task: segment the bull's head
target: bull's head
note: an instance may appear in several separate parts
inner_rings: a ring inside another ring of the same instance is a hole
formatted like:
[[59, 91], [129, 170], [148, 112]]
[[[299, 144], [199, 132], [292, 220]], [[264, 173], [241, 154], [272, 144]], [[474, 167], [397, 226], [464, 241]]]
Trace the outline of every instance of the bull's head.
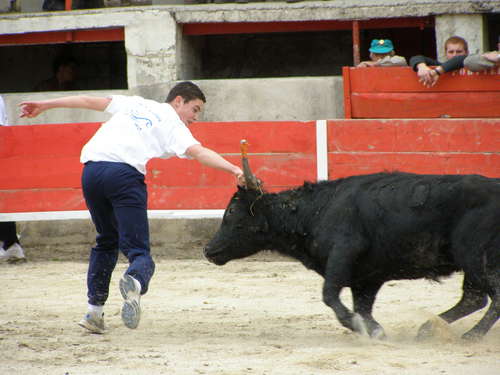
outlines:
[[247, 257], [261, 250], [265, 249], [265, 244], [268, 243], [268, 225], [267, 220], [262, 210], [257, 208], [260, 199], [263, 195], [261, 187], [261, 182], [254, 176], [249, 167], [246, 155], [246, 142], [242, 140], [242, 161], [246, 184], [245, 188], [239, 187], [237, 192], [233, 196], [225, 211], [220, 228], [204, 249], [204, 255], [210, 261], [218, 265], [222, 265], [231, 260]]

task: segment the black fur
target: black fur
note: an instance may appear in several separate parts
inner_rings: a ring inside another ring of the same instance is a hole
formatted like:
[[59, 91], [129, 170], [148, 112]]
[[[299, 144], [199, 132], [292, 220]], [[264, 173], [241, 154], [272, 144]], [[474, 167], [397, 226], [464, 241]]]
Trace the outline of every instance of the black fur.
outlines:
[[[427, 278], [436, 280], [457, 271], [464, 271], [463, 297], [456, 305], [439, 316], [450, 323], [484, 307], [490, 298], [492, 302], [484, 317], [469, 331], [464, 334], [463, 338], [478, 338], [487, 333], [500, 316], [500, 180], [476, 175], [421, 175], [397, 172], [364, 175], [317, 183], [305, 183], [302, 187], [278, 193], [263, 193], [241, 189], [235, 193], [226, 209], [221, 227], [203, 251], [208, 259], [218, 265], [254, 254], [261, 250], [274, 250], [298, 260], [324, 277], [323, 301], [333, 309], [340, 323], [351, 330], [368, 333], [371, 337], [385, 337], [383, 329], [372, 317], [372, 307], [379, 289], [387, 280]], [[350, 287], [353, 297], [353, 312], [344, 306], [338, 297], [343, 287]], [[421, 327], [419, 335], [426, 336], [429, 323]]]

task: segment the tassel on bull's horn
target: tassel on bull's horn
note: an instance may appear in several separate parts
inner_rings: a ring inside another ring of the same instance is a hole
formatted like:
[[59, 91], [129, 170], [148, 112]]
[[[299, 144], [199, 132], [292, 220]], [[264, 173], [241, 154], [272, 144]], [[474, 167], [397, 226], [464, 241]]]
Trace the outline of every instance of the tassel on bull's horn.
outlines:
[[260, 185], [258, 180], [253, 174], [250, 169], [248, 162], [247, 155], [247, 151], [248, 143], [244, 139], [240, 141], [240, 146], [242, 159], [242, 163], [245, 180], [246, 188], [250, 190], [260, 190]]

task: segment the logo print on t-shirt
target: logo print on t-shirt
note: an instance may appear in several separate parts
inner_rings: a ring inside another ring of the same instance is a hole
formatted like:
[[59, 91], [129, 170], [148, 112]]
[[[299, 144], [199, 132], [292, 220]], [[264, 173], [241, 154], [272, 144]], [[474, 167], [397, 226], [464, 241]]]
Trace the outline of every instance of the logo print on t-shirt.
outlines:
[[134, 121], [135, 127], [136, 125], [137, 130], [141, 131], [147, 128], [149, 128], [153, 125], [151, 120], [147, 118], [139, 116], [133, 113], [131, 113], [131, 115]]

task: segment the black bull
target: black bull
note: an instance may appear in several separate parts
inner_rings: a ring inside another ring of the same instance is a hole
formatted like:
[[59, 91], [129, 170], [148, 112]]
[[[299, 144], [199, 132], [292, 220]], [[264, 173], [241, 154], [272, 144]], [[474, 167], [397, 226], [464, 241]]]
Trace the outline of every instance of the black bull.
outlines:
[[[500, 316], [500, 180], [476, 175], [422, 175], [403, 173], [378, 173], [316, 183], [305, 183], [302, 187], [278, 193], [262, 193], [259, 188], [239, 188], [227, 207], [219, 230], [204, 249], [205, 258], [219, 266], [231, 260], [249, 256], [261, 250], [274, 250], [298, 260], [324, 277], [323, 302], [332, 308], [341, 324], [354, 331], [367, 333], [372, 337], [380, 338], [385, 336], [383, 329], [372, 316], [372, 308], [378, 291], [386, 281], [398, 279], [439, 278], [461, 270], [464, 274], [462, 299], [453, 307], [439, 316], [449, 324], [486, 306], [490, 297], [491, 303], [483, 318], [470, 330], [464, 334], [463, 338], [479, 338], [486, 334]], [[339, 296], [343, 287], [350, 287], [353, 299], [353, 311], [349, 310], [341, 301]], [[419, 337], [430, 335], [430, 323], [426, 322], [419, 330]]]

